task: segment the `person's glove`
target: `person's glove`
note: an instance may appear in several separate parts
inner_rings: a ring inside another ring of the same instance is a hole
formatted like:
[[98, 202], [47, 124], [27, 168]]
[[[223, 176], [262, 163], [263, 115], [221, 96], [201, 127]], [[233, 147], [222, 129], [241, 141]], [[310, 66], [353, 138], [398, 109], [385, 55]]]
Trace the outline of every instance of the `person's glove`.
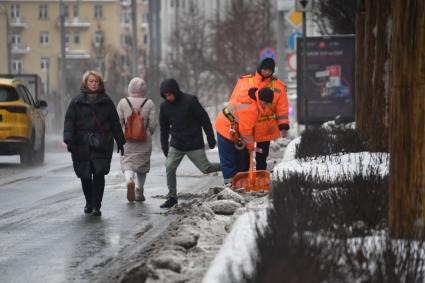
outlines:
[[288, 131], [284, 129], [280, 130], [280, 135], [282, 138], [286, 138], [288, 134]]
[[256, 99], [255, 94], [258, 89], [259, 88], [251, 88], [248, 90], [248, 94], [250, 98], [255, 99]]
[[263, 153], [263, 149], [258, 147], [256, 147], [255, 150], [256, 153], [261, 153], [259, 154]]
[[210, 149], [214, 149], [216, 145], [216, 141], [214, 137], [210, 138], [207, 139], [208, 143]]
[[162, 147], [163, 155], [164, 153], [165, 157], [168, 157], [168, 147]]
[[120, 153], [121, 151], [121, 156], [125, 155], [124, 154], [124, 149], [123, 145], [118, 145], [117, 153]]

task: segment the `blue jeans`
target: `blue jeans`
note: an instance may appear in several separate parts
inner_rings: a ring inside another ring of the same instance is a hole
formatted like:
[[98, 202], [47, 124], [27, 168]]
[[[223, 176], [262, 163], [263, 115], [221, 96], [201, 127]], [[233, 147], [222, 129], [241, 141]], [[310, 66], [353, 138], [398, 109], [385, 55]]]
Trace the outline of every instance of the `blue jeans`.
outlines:
[[245, 149], [239, 150], [235, 148], [233, 141], [226, 138], [217, 133], [218, 148], [219, 152], [220, 162], [224, 180], [225, 183], [230, 183], [234, 175], [239, 172], [245, 172], [249, 170], [249, 152]]

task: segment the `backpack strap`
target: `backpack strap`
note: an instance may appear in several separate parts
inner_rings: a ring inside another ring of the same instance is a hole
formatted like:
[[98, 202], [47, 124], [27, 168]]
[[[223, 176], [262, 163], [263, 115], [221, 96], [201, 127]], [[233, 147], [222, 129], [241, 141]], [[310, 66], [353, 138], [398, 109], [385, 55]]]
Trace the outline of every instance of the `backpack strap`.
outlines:
[[134, 111], [134, 109], [129, 99], [126, 97], [125, 99], [129, 105], [132, 111], [133, 113]]
[[141, 111], [146, 102], [150, 99], [146, 98], [145, 100], [141, 105], [139, 111]]

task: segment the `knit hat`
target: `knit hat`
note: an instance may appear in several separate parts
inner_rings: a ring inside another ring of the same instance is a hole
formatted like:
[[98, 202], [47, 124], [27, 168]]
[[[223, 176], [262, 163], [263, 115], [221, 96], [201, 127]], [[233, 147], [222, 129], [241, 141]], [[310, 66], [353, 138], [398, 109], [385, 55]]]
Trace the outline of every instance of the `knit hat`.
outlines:
[[274, 95], [274, 91], [269, 88], [262, 88], [259, 92], [259, 100], [269, 103], [272, 103]]
[[147, 88], [146, 84], [144, 80], [138, 77], [134, 77], [130, 82], [128, 86], [128, 92], [130, 96], [139, 97], [144, 97], [146, 92]]

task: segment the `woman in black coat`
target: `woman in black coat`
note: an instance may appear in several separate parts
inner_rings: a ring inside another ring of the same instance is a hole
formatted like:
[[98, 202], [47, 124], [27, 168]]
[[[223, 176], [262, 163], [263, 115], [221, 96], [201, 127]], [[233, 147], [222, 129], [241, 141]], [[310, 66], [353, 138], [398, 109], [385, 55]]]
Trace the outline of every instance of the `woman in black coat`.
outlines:
[[86, 202], [84, 209], [84, 213], [90, 213], [95, 216], [101, 216], [100, 208], [104, 191], [105, 181], [105, 175], [109, 174], [113, 148], [113, 140], [114, 138], [118, 146], [118, 151], [124, 152], [123, 147], [125, 140], [120, 124], [114, 103], [105, 92], [104, 84], [101, 75], [94, 71], [89, 71], [84, 74], [80, 94], [72, 99], [66, 112], [64, 126], [64, 141], [67, 145], [68, 151], [71, 152], [74, 170], [77, 176], [81, 179], [82, 187], [85, 196]]

